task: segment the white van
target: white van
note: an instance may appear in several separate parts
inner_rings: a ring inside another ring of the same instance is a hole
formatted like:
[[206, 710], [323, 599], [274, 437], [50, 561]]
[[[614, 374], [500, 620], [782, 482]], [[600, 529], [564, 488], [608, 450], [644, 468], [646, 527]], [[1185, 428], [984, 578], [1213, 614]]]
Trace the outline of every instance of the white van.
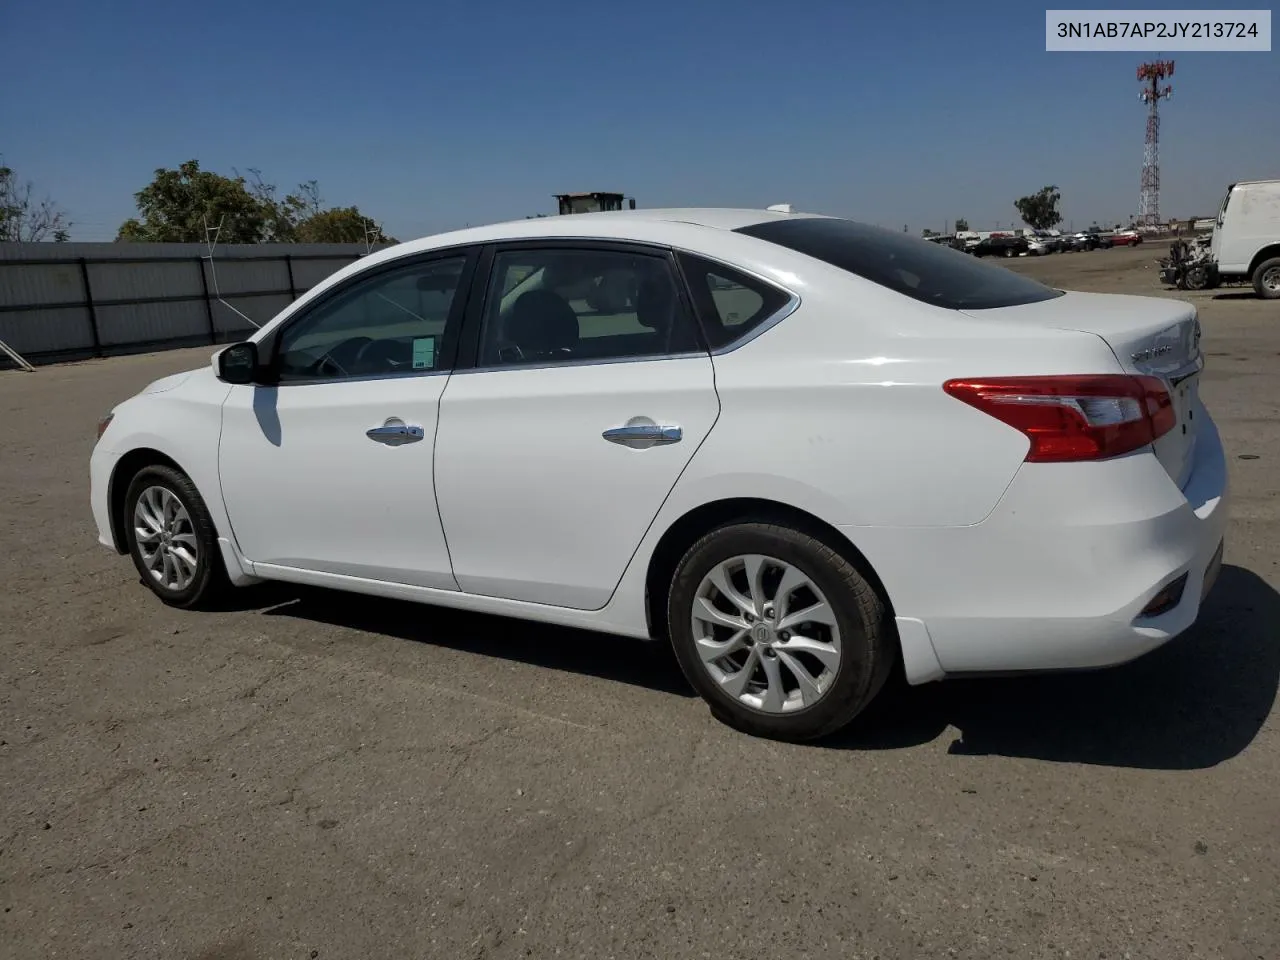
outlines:
[[1269, 299], [1280, 299], [1280, 180], [1240, 181], [1229, 186], [1216, 221], [1210, 247], [1214, 286], [1219, 281], [1251, 281], [1258, 296]]

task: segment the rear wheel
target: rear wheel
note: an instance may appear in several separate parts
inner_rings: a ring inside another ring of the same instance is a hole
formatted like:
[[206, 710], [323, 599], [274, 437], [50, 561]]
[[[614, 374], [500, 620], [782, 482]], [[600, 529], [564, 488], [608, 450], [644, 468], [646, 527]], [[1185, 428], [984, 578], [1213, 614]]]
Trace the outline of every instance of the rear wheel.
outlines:
[[1280, 256], [1262, 262], [1255, 270], [1253, 276], [1253, 283], [1256, 294], [1261, 298], [1268, 299], [1280, 299]]
[[182, 608], [192, 608], [208, 603], [228, 585], [214, 526], [205, 504], [189, 477], [180, 471], [164, 465], [153, 465], [140, 470], [130, 484], [125, 498], [123, 522], [132, 559], [145, 584], [166, 604]]
[[862, 574], [831, 546], [793, 527], [747, 521], [723, 527], [709, 533], [692, 546], [678, 565], [668, 598], [668, 629], [682, 670], [719, 720], [744, 732], [782, 740], [803, 741], [829, 734], [851, 722], [879, 692], [892, 667], [892, 645], [883, 602]]

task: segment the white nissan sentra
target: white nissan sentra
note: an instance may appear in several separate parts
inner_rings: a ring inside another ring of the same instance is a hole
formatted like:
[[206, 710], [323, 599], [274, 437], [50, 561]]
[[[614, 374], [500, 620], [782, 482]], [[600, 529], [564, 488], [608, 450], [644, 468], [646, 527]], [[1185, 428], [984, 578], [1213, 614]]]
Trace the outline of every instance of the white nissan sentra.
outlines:
[[1220, 435], [1199, 397], [1200, 327], [1193, 306], [1169, 299], [1064, 292], [942, 246], [842, 219], [753, 210], [678, 209], [563, 216], [474, 228], [398, 245], [359, 260], [312, 289], [249, 339], [215, 353], [211, 366], [156, 381], [103, 419], [91, 461], [92, 507], [102, 544], [131, 555], [144, 583], [166, 604], [193, 608], [227, 586], [281, 580], [670, 642], [688, 679], [723, 721], [758, 734], [798, 741], [839, 729], [868, 705], [898, 661], [911, 684], [978, 673], [1094, 668], [1130, 661], [1191, 627], [1221, 565], [1228, 486]]

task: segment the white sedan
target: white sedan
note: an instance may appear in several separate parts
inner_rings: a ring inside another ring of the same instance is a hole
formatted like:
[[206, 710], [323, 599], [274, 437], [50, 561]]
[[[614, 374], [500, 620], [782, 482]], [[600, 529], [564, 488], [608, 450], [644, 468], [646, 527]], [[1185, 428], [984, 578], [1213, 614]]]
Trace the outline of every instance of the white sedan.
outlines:
[[722, 720], [749, 732], [799, 741], [839, 729], [868, 705], [897, 664], [911, 684], [976, 673], [1103, 667], [1135, 658], [1191, 627], [1220, 564], [1228, 499], [1223, 446], [1196, 389], [1203, 362], [1194, 307], [1166, 299], [1063, 292], [944, 247], [843, 219], [749, 210], [679, 209], [562, 216], [475, 228], [402, 244], [357, 261], [309, 291], [247, 341], [222, 348], [209, 367], [158, 380], [105, 417], [91, 461], [92, 507], [102, 544], [130, 555], [144, 583], [167, 604], [193, 608], [227, 586], [274, 579], [671, 642], [688, 679]]

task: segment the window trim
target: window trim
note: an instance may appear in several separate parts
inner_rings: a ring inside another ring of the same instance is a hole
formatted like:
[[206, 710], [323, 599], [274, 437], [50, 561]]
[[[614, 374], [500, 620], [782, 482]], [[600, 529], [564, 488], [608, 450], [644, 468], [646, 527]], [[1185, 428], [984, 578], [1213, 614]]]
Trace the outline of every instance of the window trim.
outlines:
[[772, 314], [736, 338], [717, 348], [709, 350], [713, 357], [732, 353], [775, 327], [796, 312], [802, 304], [801, 296], [789, 288], [749, 268], [705, 252], [677, 246], [674, 250], [683, 283], [688, 290], [698, 312], [699, 325], [703, 328], [703, 342], [708, 344], [710, 339], [706, 332], [706, 327], [711, 321], [702, 315], [707, 306], [700, 303], [699, 297], [683, 268], [682, 256], [689, 256], [722, 266], [726, 269], [756, 281], [787, 296], [787, 301]]
[[[662, 244], [594, 237], [557, 237], [495, 241], [486, 244], [481, 252], [469, 293], [467, 313], [461, 334], [461, 344], [453, 369], [453, 373], [486, 373], [560, 369], [622, 363], [658, 362], [666, 360], [709, 357], [710, 351], [698, 314], [673, 248]], [[604, 358], [589, 358], [533, 363], [481, 365], [479, 361], [481, 340], [496, 260], [499, 254], [538, 249], [577, 250], [646, 256], [666, 261], [685, 321], [691, 324], [700, 349], [674, 353]]]
[[[461, 338], [465, 335], [467, 310], [483, 245], [469, 244], [438, 248], [392, 259], [357, 272], [328, 290], [274, 327], [257, 342], [260, 356], [264, 356], [265, 386], [284, 387], [410, 379], [448, 374], [456, 367]], [[353, 288], [387, 274], [458, 257], [464, 258], [463, 268], [441, 339], [440, 364], [432, 369], [356, 376], [281, 380], [279, 376], [280, 340], [286, 332]]]

